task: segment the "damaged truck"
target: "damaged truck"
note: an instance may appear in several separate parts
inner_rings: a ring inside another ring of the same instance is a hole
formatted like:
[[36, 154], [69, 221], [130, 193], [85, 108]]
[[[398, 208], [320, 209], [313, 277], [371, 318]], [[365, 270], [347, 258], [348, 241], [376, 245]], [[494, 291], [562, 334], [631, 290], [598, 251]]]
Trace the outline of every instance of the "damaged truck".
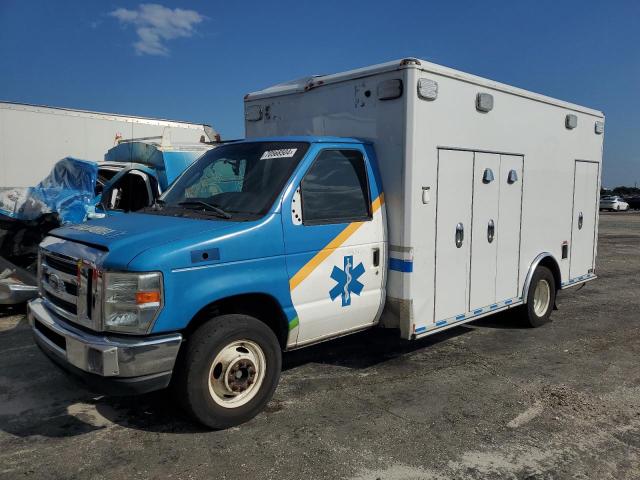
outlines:
[[58, 161], [47, 177], [33, 187], [0, 187], [0, 305], [13, 305], [22, 303], [38, 295], [36, 274], [38, 245], [50, 231], [61, 226], [75, 224], [107, 215], [137, 211], [154, 203], [159, 196], [183, 170], [214, 145], [208, 143], [175, 145], [165, 145], [146, 139], [120, 142], [105, 154], [105, 161], [100, 163], [68, 157]]

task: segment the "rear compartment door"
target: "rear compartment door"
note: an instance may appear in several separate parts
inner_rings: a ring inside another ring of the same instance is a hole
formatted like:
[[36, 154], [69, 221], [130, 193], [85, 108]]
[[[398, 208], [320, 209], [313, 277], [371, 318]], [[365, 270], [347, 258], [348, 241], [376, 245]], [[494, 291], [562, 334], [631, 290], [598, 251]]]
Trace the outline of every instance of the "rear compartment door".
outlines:
[[472, 197], [474, 152], [441, 149], [438, 154], [437, 210], [436, 229], [435, 311], [433, 316], [437, 321], [463, 314], [467, 311], [470, 261]]
[[595, 162], [576, 160], [574, 175], [574, 189], [571, 246], [570, 263], [570, 279], [572, 280], [580, 276], [592, 273], [594, 265], [596, 221], [598, 196], [599, 163]]

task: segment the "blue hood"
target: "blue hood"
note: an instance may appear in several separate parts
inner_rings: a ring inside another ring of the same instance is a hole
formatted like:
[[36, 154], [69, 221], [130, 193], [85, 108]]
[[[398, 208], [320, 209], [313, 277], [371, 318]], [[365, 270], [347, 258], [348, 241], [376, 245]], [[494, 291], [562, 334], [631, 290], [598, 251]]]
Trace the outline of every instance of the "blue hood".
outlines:
[[[114, 263], [124, 267], [135, 257], [146, 250], [176, 241], [180, 239], [197, 238], [204, 235], [208, 237], [217, 236], [218, 232], [234, 231], [246, 228], [246, 223], [240, 222], [221, 221], [212, 219], [194, 219], [161, 215], [133, 213], [112, 216], [102, 219], [97, 219], [81, 224], [73, 225], [53, 230], [50, 235], [73, 241], [103, 248], [109, 251], [109, 263]], [[211, 234], [216, 231], [216, 235]]]

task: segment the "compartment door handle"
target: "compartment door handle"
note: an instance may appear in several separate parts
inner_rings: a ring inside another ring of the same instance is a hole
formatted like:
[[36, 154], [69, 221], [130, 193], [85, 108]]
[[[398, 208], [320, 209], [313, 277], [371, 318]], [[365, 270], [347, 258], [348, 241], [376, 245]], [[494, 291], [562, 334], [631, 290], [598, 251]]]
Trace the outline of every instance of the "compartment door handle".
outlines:
[[487, 234], [487, 238], [489, 243], [492, 243], [495, 237], [495, 224], [493, 219], [490, 219], [488, 223]]
[[463, 244], [464, 238], [464, 227], [463, 223], [459, 223], [456, 225], [455, 236], [455, 243], [457, 248], [461, 248]]

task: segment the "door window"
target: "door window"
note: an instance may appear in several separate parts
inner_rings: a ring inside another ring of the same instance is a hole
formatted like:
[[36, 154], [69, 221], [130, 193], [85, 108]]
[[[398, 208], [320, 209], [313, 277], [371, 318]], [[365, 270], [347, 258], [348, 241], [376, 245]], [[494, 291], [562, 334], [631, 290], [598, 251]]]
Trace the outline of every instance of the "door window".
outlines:
[[342, 223], [368, 220], [372, 219], [365, 162], [361, 152], [354, 150], [324, 150], [318, 156], [304, 178], [301, 185], [302, 215], [304, 225]]
[[117, 210], [126, 212], [139, 210], [151, 204], [150, 191], [149, 187], [151, 182], [148, 175], [143, 172], [135, 170], [132, 170], [120, 177], [107, 193], [107, 197], [104, 205], [107, 210]]

